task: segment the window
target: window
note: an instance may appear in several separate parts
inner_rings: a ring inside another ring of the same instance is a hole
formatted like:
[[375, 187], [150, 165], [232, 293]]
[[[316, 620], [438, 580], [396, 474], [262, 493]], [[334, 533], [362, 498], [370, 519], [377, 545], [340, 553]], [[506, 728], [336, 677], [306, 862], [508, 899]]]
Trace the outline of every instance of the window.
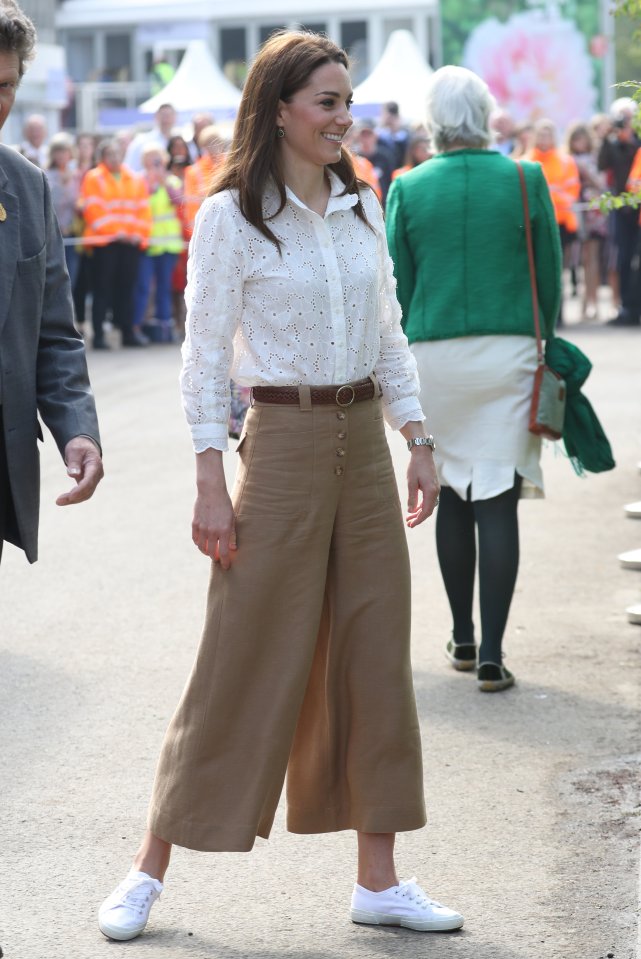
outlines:
[[259, 27], [259, 40], [260, 44], [264, 43], [274, 32], [286, 28], [286, 24], [276, 24], [274, 25], [265, 25]]
[[119, 81], [130, 79], [131, 71], [131, 38], [129, 34], [107, 34], [105, 49], [105, 75], [108, 80]]
[[96, 79], [96, 68], [93, 36], [76, 34], [71, 34], [67, 43], [68, 65], [68, 72], [73, 81], [78, 83], [87, 82]]
[[222, 27], [220, 31], [220, 64], [228, 80], [241, 89], [244, 83], [248, 69], [247, 40], [247, 32], [245, 27]]
[[316, 33], [327, 34], [327, 24], [323, 22], [316, 22], [314, 23], [302, 23], [298, 24], [299, 29]]
[[247, 42], [246, 29], [243, 27], [220, 28], [220, 62], [222, 66], [231, 61], [243, 61], [247, 59]]
[[348, 53], [350, 60], [350, 73], [354, 87], [366, 78], [369, 69], [367, 41], [367, 21], [346, 21], [341, 24], [341, 45]]

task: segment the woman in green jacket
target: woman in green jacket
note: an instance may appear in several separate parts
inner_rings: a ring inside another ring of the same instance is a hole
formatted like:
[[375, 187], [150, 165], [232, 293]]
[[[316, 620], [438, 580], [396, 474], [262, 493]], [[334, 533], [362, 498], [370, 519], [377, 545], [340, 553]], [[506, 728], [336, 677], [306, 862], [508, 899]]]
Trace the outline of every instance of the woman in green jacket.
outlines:
[[[502, 641], [517, 575], [519, 555], [517, 506], [520, 496], [543, 496], [539, 438], [528, 432], [528, 416], [537, 359], [523, 209], [518, 171], [513, 161], [490, 149], [489, 119], [496, 105], [485, 83], [470, 70], [447, 66], [434, 73], [428, 92], [428, 131], [438, 153], [431, 160], [393, 182], [387, 201], [387, 230], [403, 314], [403, 325], [417, 360], [421, 382], [421, 402], [437, 442], [436, 460], [442, 488], [436, 528], [438, 557], [453, 617], [453, 631], [446, 656], [457, 670], [476, 670], [480, 690], [497, 692], [514, 684], [514, 675], [502, 665]], [[539, 164], [524, 163], [544, 337], [552, 334], [561, 296], [561, 256], [556, 222], [548, 189]], [[472, 618], [477, 533], [482, 638], [478, 654]]]

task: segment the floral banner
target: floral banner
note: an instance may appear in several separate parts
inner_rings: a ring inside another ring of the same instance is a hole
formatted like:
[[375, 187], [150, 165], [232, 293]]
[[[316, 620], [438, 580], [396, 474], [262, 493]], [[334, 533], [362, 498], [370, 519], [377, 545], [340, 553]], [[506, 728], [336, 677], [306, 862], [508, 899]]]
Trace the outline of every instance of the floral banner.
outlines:
[[601, 59], [605, 52], [604, 40], [599, 34], [599, 0], [570, 0], [563, 2], [495, 0], [484, 4], [453, 0], [442, 0], [444, 62], [460, 63], [476, 72], [485, 79], [498, 102], [518, 122], [545, 117], [552, 119], [562, 132], [573, 120], [587, 120], [599, 107]]

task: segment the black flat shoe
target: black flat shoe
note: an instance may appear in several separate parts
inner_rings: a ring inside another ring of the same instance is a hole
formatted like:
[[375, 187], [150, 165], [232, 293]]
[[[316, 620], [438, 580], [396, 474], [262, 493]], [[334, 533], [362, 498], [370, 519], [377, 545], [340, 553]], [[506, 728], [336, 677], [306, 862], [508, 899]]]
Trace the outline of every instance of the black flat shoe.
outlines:
[[452, 665], [458, 671], [471, 671], [476, 667], [477, 649], [475, 644], [457, 644], [451, 638], [446, 645], [445, 655]]
[[507, 689], [515, 684], [515, 678], [511, 672], [501, 665], [489, 662], [484, 662], [479, 664], [477, 671], [477, 683], [480, 691], [487, 692], [495, 692]]

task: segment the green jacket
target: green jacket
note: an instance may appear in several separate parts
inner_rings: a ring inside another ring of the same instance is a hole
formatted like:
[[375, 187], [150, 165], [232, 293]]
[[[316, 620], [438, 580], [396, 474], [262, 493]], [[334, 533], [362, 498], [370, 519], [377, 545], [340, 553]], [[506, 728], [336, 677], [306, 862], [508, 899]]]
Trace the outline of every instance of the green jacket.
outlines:
[[[403, 311], [403, 327], [410, 342], [478, 335], [503, 334], [534, 335], [532, 305], [522, 199], [518, 172], [513, 161], [492, 150], [466, 149], [437, 155], [394, 181], [388, 195], [386, 211], [388, 240], [398, 286], [397, 294]], [[558, 229], [546, 181], [539, 164], [523, 163], [528, 193], [543, 338], [553, 333], [561, 297], [561, 252]]]

